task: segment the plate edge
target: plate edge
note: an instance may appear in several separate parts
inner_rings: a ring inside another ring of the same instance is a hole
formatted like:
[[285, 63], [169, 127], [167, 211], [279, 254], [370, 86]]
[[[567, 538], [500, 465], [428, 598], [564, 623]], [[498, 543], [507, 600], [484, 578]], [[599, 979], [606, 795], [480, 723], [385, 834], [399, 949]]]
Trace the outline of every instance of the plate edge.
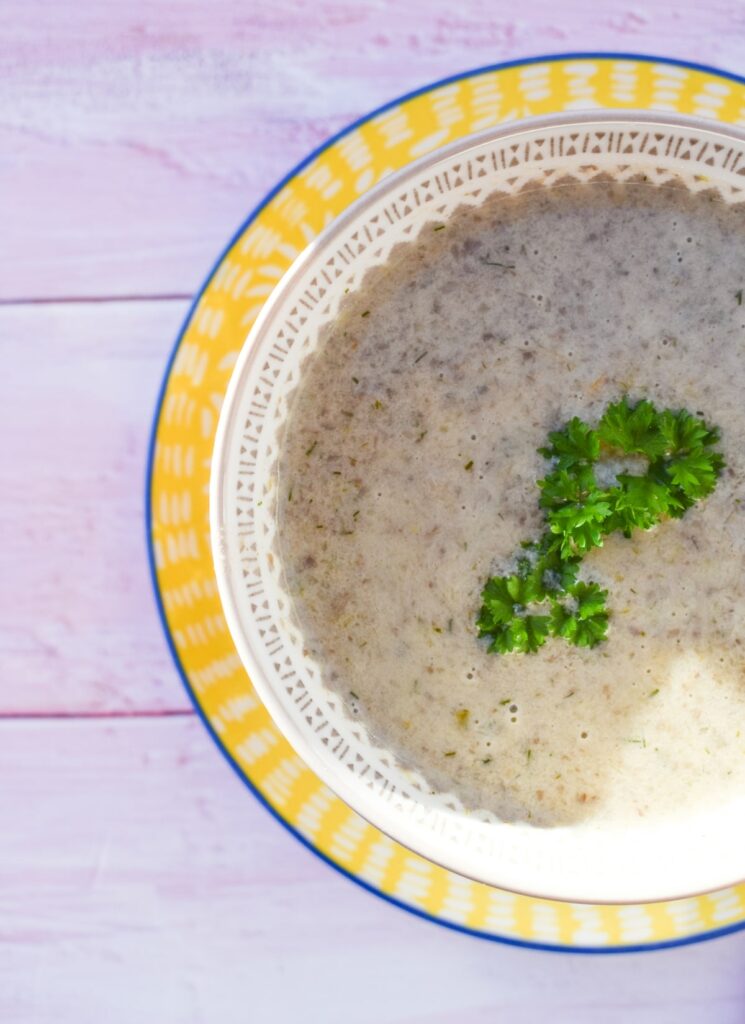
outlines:
[[153, 540], [153, 507], [152, 496], [155, 450], [165, 394], [181, 343], [201, 300], [226, 257], [245, 232], [278, 193], [306, 167], [340, 140], [385, 111], [449, 84], [492, 72], [541, 63], [556, 63], [571, 60], [628, 60], [640, 63], [666, 64], [706, 73], [745, 85], [745, 77], [705, 64], [649, 54], [612, 51], [572, 51], [523, 58], [471, 68], [429, 83], [393, 98], [345, 126], [309, 153], [280, 179], [253, 208], [235, 231], [215, 261], [196, 294], [180, 327], [166, 364], [157, 396], [147, 449], [145, 472], [145, 538], [148, 564], [156, 607], [171, 657], [194, 709], [220, 752], [240, 779], [270, 814], [305, 847], [329, 866], [368, 892], [417, 917], [457, 932], [485, 940], [522, 948], [579, 955], [605, 955], [663, 950], [711, 940], [745, 929], [745, 919], [719, 928], [677, 938], [647, 943], [600, 946], [579, 946], [545, 943], [482, 931], [431, 914], [382, 891], [346, 869], [315, 846], [276, 810], [235, 760], [220, 739], [199, 703], [174, 644], [167, 618], [158, 581]]

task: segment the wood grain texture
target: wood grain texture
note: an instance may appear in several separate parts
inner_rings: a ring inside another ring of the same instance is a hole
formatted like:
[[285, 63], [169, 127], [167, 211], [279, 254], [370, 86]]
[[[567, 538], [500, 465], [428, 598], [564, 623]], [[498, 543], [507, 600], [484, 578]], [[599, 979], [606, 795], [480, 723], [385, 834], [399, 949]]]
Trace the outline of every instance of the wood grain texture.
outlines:
[[337, 875], [300, 846], [253, 800], [214, 750], [197, 720], [172, 719], [163, 721], [0, 724], [0, 777], [14, 783], [0, 788], [0, 818], [6, 825], [0, 845], [0, 1020], [13, 1024], [168, 1022], [173, 1024], [319, 1021], [334, 1024], [484, 1024], [502, 1019], [514, 1024], [554, 1021], [653, 1024], [740, 1024], [745, 993], [745, 935], [677, 951], [612, 958], [565, 956], [496, 946], [440, 929], [385, 904]]
[[5, 439], [6, 454], [0, 462], [0, 535], [3, 539], [3, 585], [0, 589], [0, 714], [137, 713], [187, 709], [190, 704], [176, 675], [156, 615], [146, 558], [144, 518], [145, 466], [151, 420], [167, 356], [187, 307], [185, 302], [0, 307], [0, 335], [5, 371], [0, 376], [0, 433]]
[[357, 0], [353, 3], [311, 3], [306, 0], [213, 0], [208, 4], [191, 0], [102, 4], [80, 0], [73, 4], [2, 0], [3, 30], [0, 40], [0, 220], [5, 238], [0, 255], [0, 297], [153, 294], [194, 291], [225, 242], [258, 199], [298, 160], [342, 126], [372, 108], [426, 82], [477, 66], [538, 53], [604, 49], [666, 54], [742, 70], [745, 47], [745, 8], [738, 2], [578, 0], [560, 4], [546, 0], [517, 5], [501, 0], [429, 0], [427, 4], [389, 0]]
[[[302, 848], [255, 802], [218, 755], [189, 707], [159, 631], [145, 563], [142, 504], [146, 441], [161, 373], [187, 303], [178, 301], [27, 305], [0, 309], [0, 376], [2, 585], [0, 603], [0, 1021], [19, 1024], [312, 1021], [399, 1024], [485, 1024], [492, 1021], [627, 1024], [739, 1024], [743, 1020], [745, 935], [675, 951], [615, 958], [562, 957], [480, 943], [407, 916], [345, 881]], [[537, 53], [592, 49], [662, 53], [742, 71], [745, 67], [745, 4], [738, 2], [575, 0], [514, 5], [503, 0], [310, 2], [306, 0], [135, 0], [119, 3], [2, 0], [0, 44], [0, 300], [191, 295], [244, 215], [289, 167], [351, 119], [412, 87], [475, 66]]]

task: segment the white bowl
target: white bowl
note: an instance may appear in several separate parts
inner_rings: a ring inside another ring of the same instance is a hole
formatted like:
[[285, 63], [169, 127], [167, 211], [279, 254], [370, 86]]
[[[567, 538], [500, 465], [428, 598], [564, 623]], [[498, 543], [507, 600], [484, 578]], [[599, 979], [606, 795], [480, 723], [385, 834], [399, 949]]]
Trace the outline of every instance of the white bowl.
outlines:
[[217, 431], [211, 477], [211, 525], [215, 566], [224, 612], [238, 652], [260, 696], [278, 726], [301, 757], [332, 790], [369, 821], [416, 852], [456, 872], [491, 885], [548, 898], [600, 902], [640, 902], [686, 896], [731, 884], [745, 877], [745, 797], [685, 818], [623, 827], [585, 823], [548, 829], [500, 822], [488, 813], [467, 811], [452, 793], [432, 793], [426, 781], [372, 742], [360, 720], [349, 716], [340, 698], [324, 684], [320, 667], [305, 654], [275, 550], [278, 436], [305, 359], [316, 346], [320, 328], [333, 318], [346, 291], [356, 289], [368, 268], [385, 261], [395, 244], [415, 237], [425, 222], [446, 219], [458, 205], [479, 203], [493, 191], [515, 192], [526, 182], [570, 175], [584, 181], [603, 171], [620, 181], [643, 172], [654, 183], [678, 176], [694, 189], [715, 187], [728, 203], [745, 199], [745, 135], [699, 120], [642, 113], [595, 112], [572, 117], [565, 115], [504, 126], [463, 140], [432, 154], [382, 181], [335, 221], [298, 257], [272, 293], [241, 351], [224, 402]]

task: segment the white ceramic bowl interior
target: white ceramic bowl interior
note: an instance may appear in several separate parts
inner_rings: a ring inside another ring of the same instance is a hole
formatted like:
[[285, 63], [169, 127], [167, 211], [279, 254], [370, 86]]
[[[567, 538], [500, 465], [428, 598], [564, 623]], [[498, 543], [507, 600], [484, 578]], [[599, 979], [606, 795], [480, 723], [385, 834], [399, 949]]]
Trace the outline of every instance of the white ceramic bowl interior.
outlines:
[[429, 784], [372, 742], [360, 720], [349, 715], [337, 695], [325, 686], [320, 667], [305, 654], [275, 552], [278, 435], [305, 361], [317, 344], [320, 328], [334, 317], [345, 292], [357, 288], [368, 269], [385, 261], [394, 246], [416, 236], [426, 222], [443, 221], [459, 206], [478, 204], [495, 191], [515, 193], [528, 182], [570, 177], [586, 182], [602, 172], [622, 181], [641, 173], [659, 184], [677, 175], [693, 189], [716, 188], [727, 203], [745, 200], [745, 136], [702, 121], [634, 113], [594, 112], [588, 115], [554, 117], [495, 129], [440, 150], [385, 179], [335, 221], [297, 259], [271, 295], [240, 353], [221, 413], [212, 465], [211, 522], [215, 565], [224, 612], [241, 659], [276, 724], [303, 759], [329, 787], [369, 821], [411, 849], [463, 875], [503, 888], [551, 898], [603, 902], [640, 902], [693, 894], [733, 883], [745, 876], [745, 799], [720, 807], [713, 796], [710, 810], [693, 817], [624, 828], [583, 824], [546, 829], [502, 823], [484, 812], [468, 812], [451, 793], [431, 794]]

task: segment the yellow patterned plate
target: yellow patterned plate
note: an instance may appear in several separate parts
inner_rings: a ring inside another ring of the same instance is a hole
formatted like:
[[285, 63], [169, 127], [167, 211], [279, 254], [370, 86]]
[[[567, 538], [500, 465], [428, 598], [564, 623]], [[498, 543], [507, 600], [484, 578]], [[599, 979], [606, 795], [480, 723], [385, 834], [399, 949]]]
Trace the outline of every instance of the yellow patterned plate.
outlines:
[[237, 355], [268, 294], [296, 256], [322, 228], [381, 178], [429, 151], [491, 125], [535, 115], [592, 107], [667, 110], [745, 124], [745, 80], [704, 67], [632, 55], [592, 54], [542, 58], [480, 69], [433, 85], [389, 104], [340, 133], [291, 172], [249, 217], [220, 258], [187, 317], [170, 362], [158, 405], [150, 451], [147, 518], [151, 566], [161, 615], [174, 658], [198, 711], [225, 756], [262, 802], [308, 847], [359, 884], [409, 911], [474, 935], [535, 947], [593, 952], [656, 948], [700, 940], [745, 927], [745, 885], [679, 901], [633, 906], [580, 905], [530, 898], [474, 882], [421, 858], [376, 830], [336, 797], [292, 751], [260, 702], [234, 648], [223, 617], [211, 556], [208, 519], [209, 469], [217, 417]]

